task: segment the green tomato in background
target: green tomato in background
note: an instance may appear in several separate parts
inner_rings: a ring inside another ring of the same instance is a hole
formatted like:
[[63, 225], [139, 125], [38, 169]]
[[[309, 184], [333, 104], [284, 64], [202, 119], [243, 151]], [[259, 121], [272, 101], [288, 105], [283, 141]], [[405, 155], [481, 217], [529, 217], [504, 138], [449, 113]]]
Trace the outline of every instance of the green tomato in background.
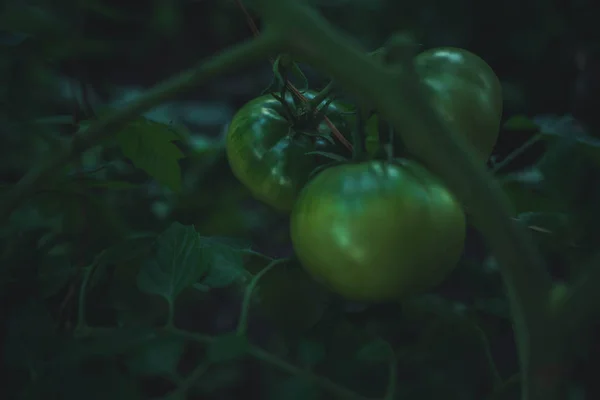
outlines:
[[453, 126], [457, 133], [463, 134], [474, 147], [480, 157], [485, 161], [489, 158], [497, 140], [499, 134], [503, 103], [501, 83], [490, 66], [478, 56], [464, 49], [448, 47], [429, 49], [415, 56], [415, 67], [423, 82], [431, 91], [434, 106], [447, 123]]

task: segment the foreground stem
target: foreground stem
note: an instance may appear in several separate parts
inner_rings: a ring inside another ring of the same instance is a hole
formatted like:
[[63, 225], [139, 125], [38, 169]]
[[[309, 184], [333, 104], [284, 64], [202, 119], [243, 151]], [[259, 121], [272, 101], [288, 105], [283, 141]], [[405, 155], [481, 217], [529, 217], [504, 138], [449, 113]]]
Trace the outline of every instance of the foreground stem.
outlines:
[[266, 24], [284, 37], [286, 48], [293, 53], [294, 57], [312, 65], [328, 75], [353, 94], [375, 106], [402, 136], [408, 150], [422, 160], [446, 182], [472, 214], [476, 227], [482, 232], [499, 262], [511, 305], [517, 344], [523, 377], [523, 390], [524, 400], [542, 400], [530, 379], [540, 365], [561, 358], [561, 346], [557, 336], [547, 334], [551, 324], [545, 310], [551, 286], [551, 279], [537, 250], [527, 233], [512, 220], [508, 200], [498, 184], [475, 156], [473, 151], [464, 139], [445, 124], [435, 110], [430, 106], [431, 102], [417, 75], [412, 69], [412, 59], [393, 67], [385, 67], [329, 24], [315, 11], [301, 3], [288, 0], [255, 0], [256, 5]]
[[268, 30], [254, 39], [232, 47], [226, 51], [203, 62], [197, 67], [169, 79], [155, 86], [142, 96], [124, 108], [114, 111], [86, 128], [80, 129], [72, 140], [56, 153], [33, 168], [4, 196], [0, 205], [0, 221], [5, 221], [19, 204], [25, 199], [29, 197], [48, 179], [60, 168], [70, 162], [86, 150], [96, 145], [142, 113], [184, 92], [192, 89], [214, 78], [237, 70], [242, 66], [265, 60], [273, 53], [277, 52], [280, 47], [280, 41], [272, 32]]

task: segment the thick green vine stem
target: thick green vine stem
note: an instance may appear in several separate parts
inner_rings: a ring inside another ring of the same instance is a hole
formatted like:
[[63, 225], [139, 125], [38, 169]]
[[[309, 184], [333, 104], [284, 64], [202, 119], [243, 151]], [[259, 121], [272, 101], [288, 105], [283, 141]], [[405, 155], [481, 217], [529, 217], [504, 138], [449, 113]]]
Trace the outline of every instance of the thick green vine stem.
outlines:
[[245, 290], [241, 309], [241, 313], [239, 321], [237, 326], [236, 333], [239, 335], [245, 335], [246, 333], [250, 308], [253, 294], [261, 278], [275, 267], [283, 263], [289, 262], [289, 259], [278, 259], [273, 261], [258, 273], [254, 276], [250, 283]]
[[237, 45], [203, 62], [198, 66], [173, 77], [157, 85], [148, 91], [142, 96], [125, 107], [115, 111], [86, 127], [80, 129], [72, 141], [59, 151], [54, 153], [34, 167], [9, 191], [4, 193], [0, 201], [0, 221], [5, 221], [20, 203], [31, 196], [50, 177], [60, 168], [75, 159], [84, 151], [98, 144], [129, 122], [144, 112], [172, 98], [177, 95], [192, 89], [216, 77], [235, 71], [242, 65], [247, 65], [263, 61], [272, 55], [278, 53], [282, 43], [279, 36], [271, 30], [267, 30], [256, 38]]
[[544, 312], [551, 288], [551, 279], [539, 254], [527, 233], [512, 220], [508, 201], [498, 184], [475, 157], [469, 143], [446, 125], [430, 104], [429, 92], [424, 88], [412, 66], [412, 59], [400, 60], [392, 67], [382, 65], [328, 23], [313, 9], [299, 2], [288, 0], [255, 0], [255, 5], [266, 26], [281, 35], [287, 50], [294, 54], [294, 58], [308, 63], [330, 76], [351, 93], [373, 105], [394, 127], [400, 134], [409, 151], [421, 159], [446, 182], [472, 214], [475, 225], [483, 233], [500, 264], [511, 304], [517, 344], [523, 377], [522, 384], [523, 398], [527, 400], [556, 399], [563, 382], [559, 379], [554, 383], [543, 385], [536, 379], [539, 370], [551, 364], [561, 363], [564, 355], [560, 324], [553, 320]]

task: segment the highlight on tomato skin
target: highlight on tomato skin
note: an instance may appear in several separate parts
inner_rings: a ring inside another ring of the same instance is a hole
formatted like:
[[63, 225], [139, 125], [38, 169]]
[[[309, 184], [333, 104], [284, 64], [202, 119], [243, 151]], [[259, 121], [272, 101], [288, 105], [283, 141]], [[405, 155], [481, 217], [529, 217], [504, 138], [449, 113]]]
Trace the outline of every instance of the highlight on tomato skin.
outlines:
[[303, 267], [320, 283], [346, 299], [364, 302], [382, 302], [398, 300], [427, 290], [440, 283], [455, 268], [462, 253], [466, 228], [465, 215], [459, 203], [452, 194], [434, 175], [414, 161], [404, 160], [397, 162], [371, 161], [358, 164], [347, 164], [326, 169], [309, 182], [302, 191], [292, 211], [290, 232], [295, 253]]
[[441, 116], [469, 141], [483, 160], [487, 161], [496, 143], [499, 134], [503, 105], [502, 89], [499, 79], [493, 70], [485, 61], [475, 54], [464, 49], [451, 47], [440, 47], [424, 51], [415, 57], [415, 68], [426, 86], [432, 91], [434, 106]]
[[[330, 135], [330, 129], [324, 120], [316, 121], [309, 136], [303, 133], [298, 125], [288, 119], [285, 108], [281, 102], [270, 95], [263, 95], [250, 101], [240, 108], [234, 116], [229, 126], [226, 139], [226, 152], [229, 164], [234, 175], [248, 189], [254, 197], [281, 212], [290, 212], [299, 192], [307, 181], [311, 172], [325, 161], [321, 157], [305, 154], [312, 151], [326, 151], [331, 144], [315, 135]], [[327, 116], [338, 129], [346, 128], [348, 121], [345, 113], [349, 110], [338, 102], [332, 101], [327, 108]], [[309, 91], [302, 93], [310, 100], [316, 95], [316, 91]], [[294, 105], [291, 94], [287, 95], [286, 102], [291, 109]]]

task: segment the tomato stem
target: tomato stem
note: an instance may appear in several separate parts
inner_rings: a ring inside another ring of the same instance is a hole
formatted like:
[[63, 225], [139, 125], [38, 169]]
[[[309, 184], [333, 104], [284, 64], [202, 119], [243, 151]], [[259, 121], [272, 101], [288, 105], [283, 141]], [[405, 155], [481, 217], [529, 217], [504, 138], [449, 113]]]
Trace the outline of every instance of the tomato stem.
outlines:
[[352, 157], [354, 161], [362, 161], [366, 159], [367, 152], [366, 151], [366, 127], [367, 113], [363, 110], [359, 110], [356, 114], [356, 127], [352, 131], [352, 136], [353, 146]]
[[335, 87], [335, 84], [334, 80], [330, 80], [328, 84], [320, 91], [318, 93], [313, 99], [308, 101], [309, 107], [309, 109], [315, 111], [316, 113], [317, 108], [331, 93]]
[[[330, 120], [326, 115], [324, 120], [332, 132], [333, 136], [341, 142], [348, 150], [352, 151], [353, 147], [351, 143], [345, 138]], [[260, 33], [257, 27], [252, 18], [245, 7], [240, 0], [235, 0], [238, 6], [244, 14], [249, 27], [255, 37], [257, 37]], [[308, 101], [292, 83], [288, 80], [286, 80], [286, 86], [292, 93], [297, 98], [301, 100], [305, 103]], [[270, 61], [272, 65], [275, 61], [271, 58]]]

